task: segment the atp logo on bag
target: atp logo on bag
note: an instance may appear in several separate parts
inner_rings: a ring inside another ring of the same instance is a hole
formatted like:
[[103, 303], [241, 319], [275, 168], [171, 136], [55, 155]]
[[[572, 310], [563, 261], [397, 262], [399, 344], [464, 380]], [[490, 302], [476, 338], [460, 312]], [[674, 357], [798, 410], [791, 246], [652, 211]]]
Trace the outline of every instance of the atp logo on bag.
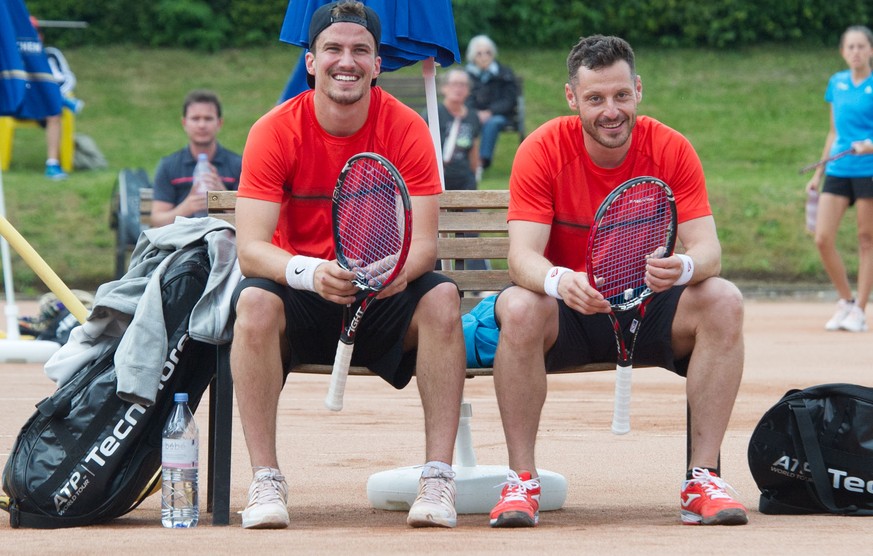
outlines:
[[[811, 480], [810, 475], [810, 470], [808, 462], [802, 462], [802, 466], [800, 460], [791, 457], [787, 455], [784, 455], [771, 464], [771, 472], [778, 473], [784, 475], [790, 478], [796, 478], [806, 481]], [[798, 468], [802, 469], [798, 472]]]
[[[137, 403], [131, 403], [112, 428], [108, 430], [106, 435], [99, 438], [93, 443], [62, 486], [52, 496], [57, 514], [62, 517], [84, 493], [91, 482], [89, 477], [95, 477], [100, 469], [113, 469], [112, 464], [107, 468], [107, 464], [111, 463], [115, 453], [125, 453], [125, 441], [129, 439], [138, 439], [139, 434], [133, 434], [140, 423], [148, 420], [142, 418], [151, 413], [154, 406], [147, 408]], [[163, 390], [164, 383], [171, 379], [189, 338], [188, 334], [183, 334], [175, 348], [171, 350], [162, 369], [161, 380], [158, 390]]]
[[873, 389], [849, 384], [827, 384], [800, 390], [792, 390], [763, 415], [749, 440], [748, 457], [751, 473], [761, 493], [758, 510], [766, 514], [797, 514], [826, 513], [850, 515], [873, 515], [873, 393]]

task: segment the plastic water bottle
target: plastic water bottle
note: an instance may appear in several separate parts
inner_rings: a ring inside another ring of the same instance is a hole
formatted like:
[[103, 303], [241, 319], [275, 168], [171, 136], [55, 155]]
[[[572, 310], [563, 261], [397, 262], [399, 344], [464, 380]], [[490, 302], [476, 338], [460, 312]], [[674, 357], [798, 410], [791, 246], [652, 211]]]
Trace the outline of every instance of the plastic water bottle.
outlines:
[[805, 210], [806, 222], [806, 229], [811, 233], [815, 232], [816, 225], [819, 194], [817, 190], [811, 189], [808, 191]]
[[193, 187], [196, 192], [205, 194], [208, 190], [206, 185], [201, 178], [201, 176], [211, 172], [211, 170], [208, 159], [208, 155], [205, 153], [200, 153], [193, 172]]
[[162, 500], [161, 515], [163, 527], [171, 528], [189, 528], [197, 525], [199, 518], [198, 485], [198, 459], [199, 437], [198, 429], [188, 405], [188, 393], [175, 393], [174, 398], [175, 404], [162, 433]]

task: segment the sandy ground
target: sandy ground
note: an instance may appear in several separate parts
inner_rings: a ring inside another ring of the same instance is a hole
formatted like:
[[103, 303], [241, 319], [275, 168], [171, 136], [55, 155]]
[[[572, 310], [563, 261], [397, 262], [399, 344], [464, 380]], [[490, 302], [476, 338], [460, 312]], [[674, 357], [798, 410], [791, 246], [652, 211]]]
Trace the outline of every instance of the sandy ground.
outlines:
[[[646, 369], [635, 372], [631, 434], [617, 438], [609, 432], [612, 402], [613, 372], [552, 376], [538, 443], [538, 466], [565, 475], [569, 485], [563, 509], [542, 513], [539, 528], [522, 530], [491, 530], [484, 515], [462, 515], [455, 530], [415, 530], [405, 527], [405, 513], [372, 509], [367, 499], [366, 480], [373, 472], [421, 463], [423, 448], [422, 418], [414, 385], [398, 393], [377, 379], [357, 377], [350, 380], [343, 412], [332, 415], [322, 407], [327, 377], [291, 376], [280, 401], [280, 460], [292, 486], [290, 505], [292, 527], [279, 531], [243, 531], [237, 513], [244, 504], [250, 476], [238, 418], [234, 425], [231, 527], [211, 527], [208, 513], [194, 530], [164, 530], [159, 523], [159, 497], [153, 496], [132, 512], [108, 525], [53, 531], [11, 529], [4, 513], [0, 512], [0, 539], [18, 554], [78, 554], [122, 551], [132, 554], [208, 553], [391, 554], [580, 554], [757, 554], [870, 553], [873, 529], [868, 519], [827, 516], [767, 516], [757, 512], [758, 492], [746, 460], [749, 436], [761, 415], [789, 389], [831, 382], [870, 384], [873, 371], [873, 334], [825, 333], [821, 327], [833, 310], [832, 301], [750, 299], [746, 303], [746, 366], [744, 379], [722, 452], [722, 472], [752, 513], [750, 523], [743, 527], [687, 527], [679, 522], [678, 491], [685, 462], [684, 381], [661, 369]], [[0, 396], [4, 409], [0, 416], [0, 460], [5, 462], [19, 430], [39, 400], [55, 390], [39, 364], [0, 364], [3, 386]], [[504, 465], [506, 456], [491, 378], [479, 377], [468, 381], [464, 397], [473, 404], [472, 435], [479, 464]], [[34, 305], [18, 303], [22, 314], [32, 314]], [[206, 413], [199, 413], [200, 429], [205, 429]]]

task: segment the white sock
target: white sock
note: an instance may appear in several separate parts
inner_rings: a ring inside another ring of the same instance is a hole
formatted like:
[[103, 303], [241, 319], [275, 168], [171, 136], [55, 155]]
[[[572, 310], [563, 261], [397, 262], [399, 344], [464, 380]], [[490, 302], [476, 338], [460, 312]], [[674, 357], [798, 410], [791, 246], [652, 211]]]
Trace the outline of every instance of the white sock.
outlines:
[[426, 463], [423, 468], [422, 472], [422, 476], [426, 477], [430, 477], [449, 474], [447, 473], [453, 473], [452, 465], [444, 462], [434, 460]]

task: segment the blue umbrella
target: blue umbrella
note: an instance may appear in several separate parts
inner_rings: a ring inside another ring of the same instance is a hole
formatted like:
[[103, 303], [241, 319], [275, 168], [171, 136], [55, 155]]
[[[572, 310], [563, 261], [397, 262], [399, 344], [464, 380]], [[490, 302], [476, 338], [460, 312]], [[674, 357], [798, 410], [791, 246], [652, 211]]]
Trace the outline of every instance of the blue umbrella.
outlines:
[[15, 116], [24, 119], [43, 119], [47, 116], [59, 114], [61, 110], [61, 94], [58, 84], [53, 76], [38, 35], [31, 23], [29, 13], [21, 0], [0, 0], [0, 92], [0, 115]]
[[[31, 24], [29, 14], [21, 0], [0, 0], [0, 116], [12, 116], [27, 119], [41, 119], [61, 112], [61, 96], [59, 86], [54, 79], [37, 33]], [[11, 257], [6, 235], [2, 234], [0, 241], [0, 258], [3, 268], [3, 276], [6, 296], [7, 338], [3, 339], [0, 352], [11, 360], [43, 362], [60, 346], [53, 342], [20, 340], [12, 279]], [[6, 219], [2, 174], [0, 174], [0, 228], [14, 231]]]
[[[431, 134], [438, 160], [442, 160], [438, 121], [435, 76], [435, 63], [445, 66], [460, 62], [460, 55], [450, 0], [360, 0], [378, 14], [381, 23], [382, 33], [379, 55], [382, 59], [382, 71], [393, 71], [422, 61]], [[290, 0], [279, 39], [285, 42], [307, 48], [309, 26], [313, 13], [321, 6], [329, 3], [333, 0]], [[306, 90], [306, 71], [302, 71], [304, 51], [283, 93], [283, 98], [288, 98]], [[442, 164], [439, 168], [442, 181]]]
[[[433, 57], [442, 67], [461, 61], [450, 0], [361, 0], [378, 14], [382, 25], [382, 43], [380, 49], [383, 71], [393, 71]], [[290, 0], [280, 35], [280, 40], [295, 45], [308, 48], [308, 31], [312, 15], [321, 5], [328, 4], [332, 0]]]

